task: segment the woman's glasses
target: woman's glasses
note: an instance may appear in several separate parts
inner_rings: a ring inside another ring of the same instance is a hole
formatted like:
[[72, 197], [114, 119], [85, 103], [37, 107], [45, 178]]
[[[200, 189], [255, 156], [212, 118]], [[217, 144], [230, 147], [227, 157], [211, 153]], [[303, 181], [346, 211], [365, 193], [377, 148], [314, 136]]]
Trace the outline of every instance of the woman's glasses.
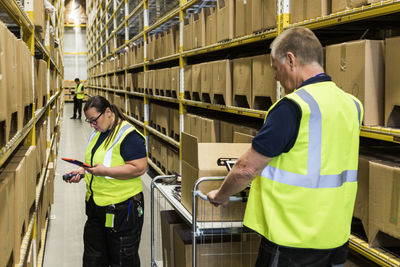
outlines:
[[100, 116], [104, 114], [104, 110], [103, 112], [101, 112], [99, 116], [96, 118], [92, 120], [85, 119], [85, 123], [86, 122], [92, 125], [97, 125], [97, 121], [100, 117]]

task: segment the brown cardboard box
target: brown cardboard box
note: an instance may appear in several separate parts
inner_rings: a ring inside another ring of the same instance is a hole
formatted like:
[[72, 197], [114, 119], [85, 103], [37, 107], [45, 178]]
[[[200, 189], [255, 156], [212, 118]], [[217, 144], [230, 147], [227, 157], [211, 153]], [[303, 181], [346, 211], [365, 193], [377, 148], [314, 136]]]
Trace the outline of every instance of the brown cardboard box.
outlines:
[[233, 98], [234, 106], [250, 107], [252, 99], [252, 57], [246, 58], [233, 59]]
[[177, 138], [175, 137], [179, 137], [180, 131], [180, 124], [179, 115], [179, 111], [180, 110], [171, 108], [170, 110], [169, 108], [169, 124], [170, 122], [169, 129], [170, 131], [169, 136], [175, 139]]
[[[195, 182], [198, 178], [208, 176], [223, 176], [228, 173], [225, 167], [216, 165], [217, 159], [223, 157], [239, 157], [250, 148], [250, 144], [205, 143], [199, 143], [198, 138], [182, 132], [182, 193], [181, 202], [188, 211], [192, 213], [192, 203], [193, 197], [192, 193]], [[225, 207], [214, 208], [209, 202], [205, 203], [199, 200], [197, 204], [198, 217], [198, 221], [232, 221], [242, 221], [245, 207], [245, 203], [232, 203]], [[200, 184], [199, 189], [201, 192], [206, 193], [213, 189], [217, 189], [221, 183], [219, 180], [218, 182], [207, 182]]]
[[174, 228], [178, 225], [186, 224], [180, 216], [175, 210], [165, 210], [161, 211], [160, 210], [162, 241], [163, 265], [167, 267], [175, 267], [174, 258]]
[[270, 59], [270, 55], [270, 54], [253, 57], [252, 64], [252, 101], [251, 106], [253, 109], [266, 110], [275, 102], [277, 98], [276, 93], [277, 84], [274, 76], [275, 76], [274, 70], [272, 69]]
[[331, 0], [332, 2], [332, 13], [334, 13], [349, 9], [355, 8], [367, 3], [367, 0]]
[[223, 121], [221, 121], [220, 124], [220, 139], [221, 143], [233, 143], [233, 124]]
[[216, 9], [213, 7], [209, 7], [211, 8], [206, 8], [204, 12], [205, 12], [206, 20], [206, 45], [208, 45], [215, 44], [217, 41], [217, 16]]
[[399, 54], [400, 37], [386, 39], [385, 58], [385, 125], [389, 127], [393, 127], [400, 128], [400, 115], [399, 111], [400, 101], [400, 76], [396, 70], [399, 68], [400, 64], [400, 52]]
[[[197, 266], [217, 267], [224, 266], [235, 266], [239, 267], [250, 266], [254, 266], [257, 258], [260, 241], [260, 236], [254, 233], [235, 234], [215, 235], [198, 238], [196, 246], [196, 252]], [[176, 267], [192, 267], [192, 251], [192, 235], [191, 228], [182, 224], [175, 227], [173, 239], [174, 243], [174, 259]]]
[[234, 132], [233, 137], [233, 143], [251, 143], [254, 137], [254, 136], [251, 135], [238, 132]]
[[193, 26], [191, 18], [186, 18], [184, 19], [183, 34], [183, 51], [190, 50], [193, 48]]
[[290, 5], [291, 18], [290, 21], [292, 23], [303, 21], [307, 19], [311, 19], [327, 15], [330, 13], [330, 8], [329, 1], [327, 0], [301, 0], [297, 1], [292, 1]]
[[400, 215], [399, 212], [400, 180], [400, 166], [394, 163], [382, 161], [370, 162], [369, 169], [370, 176], [369, 185], [369, 226], [368, 237], [370, 245], [375, 246], [380, 244], [379, 236], [378, 232], [380, 231], [388, 235], [398, 239], [400, 238], [400, 229], [398, 224]]
[[186, 65], [184, 69], [184, 84], [185, 98], [191, 99], [192, 89], [192, 65]]
[[220, 104], [229, 106], [232, 105], [232, 61], [228, 60], [213, 61], [212, 68], [213, 77], [212, 84], [211, 99], [212, 103], [216, 104]]
[[212, 67], [213, 63], [202, 63], [201, 65], [200, 63], [201, 73], [201, 98], [202, 102], [206, 102], [211, 103], [212, 81], [213, 83], [213, 69]]
[[196, 65], [192, 65], [192, 85], [191, 90], [192, 100], [201, 101], [200, 96], [202, 84], [201, 83], [201, 64], [194, 64]]
[[192, 48], [198, 48], [204, 46], [205, 46], [205, 32], [206, 28], [205, 21], [205, 15], [203, 10], [199, 13], [194, 13], [191, 17], [191, 23], [193, 23], [193, 28], [192, 26], [193, 32], [193, 44]]
[[220, 141], [220, 135], [219, 137], [220, 131], [220, 123], [218, 120], [214, 120], [206, 118], [201, 118], [201, 139], [200, 141], [204, 143], [215, 143]]
[[17, 83], [13, 82], [17, 80], [17, 75], [16, 46], [16, 39], [14, 35], [10, 31], [6, 29], [3, 33], [5, 38], [6, 48], [6, 62], [7, 66], [6, 71], [7, 78], [6, 76], [7, 85], [6, 89], [8, 90], [8, 103], [7, 105], [9, 117], [10, 117], [12, 113], [17, 112], [19, 107], [18, 100], [19, 93], [17, 89]]
[[153, 70], [149, 70], [151, 71], [148, 71], [143, 74], [146, 80], [146, 89], [148, 93], [150, 92], [154, 93], [154, 89], [156, 88], [156, 83], [158, 79], [155, 79], [155, 71]]
[[167, 155], [168, 159], [167, 158], [168, 164], [168, 171], [170, 174], [177, 173], [179, 174], [180, 172], [180, 167], [179, 152], [169, 147], [168, 147], [167, 151]]
[[326, 48], [326, 72], [331, 76], [333, 81], [341, 88], [345, 91], [354, 95], [363, 103], [364, 109], [364, 125], [383, 125], [384, 109], [384, 94], [383, 90], [384, 86], [384, 50], [383, 41], [369, 40], [356, 41], [328, 46]]
[[235, 1], [233, 0], [217, 0], [217, 21], [224, 22], [222, 23], [217, 23], [217, 42], [218, 42], [234, 38], [234, 29], [235, 29], [234, 25], [235, 21], [234, 14], [235, 7], [234, 9]]
[[164, 82], [162, 90], [163, 88], [164, 92], [164, 96], [169, 96], [167, 95], [166, 95], [166, 91], [170, 92], [171, 90], [171, 72], [170, 68], [166, 68], [164, 69], [163, 70], [163, 78]]
[[25, 181], [26, 187], [25, 185], [26, 206], [25, 210], [26, 212], [25, 217], [25, 221], [29, 223], [29, 218], [31, 210], [36, 198], [36, 181], [38, 173], [36, 166], [36, 146], [32, 146], [28, 147], [23, 147], [18, 150], [15, 155], [18, 157], [23, 156], [25, 157], [26, 168], [28, 171], [26, 172]]
[[15, 208], [15, 203], [14, 194], [15, 190], [14, 185], [14, 175], [3, 171], [0, 175], [0, 235], [2, 240], [0, 243], [0, 266], [6, 266], [8, 264], [14, 248], [14, 229], [15, 225], [14, 220], [14, 212], [18, 212]]
[[252, 4], [253, 0], [235, 0], [235, 37], [239, 37], [251, 34], [252, 32]]
[[23, 229], [27, 230], [27, 223], [25, 223], [26, 215], [26, 198], [25, 194], [26, 188], [25, 180], [26, 174], [26, 168], [25, 159], [20, 157], [22, 159], [16, 163], [12, 162], [8, 163], [3, 170], [3, 173], [7, 173], [11, 175], [14, 179], [14, 235], [14, 262], [18, 262], [20, 255], [20, 247], [23, 235]]
[[45, 29], [45, 17], [44, 0], [35, 0], [34, 3], [34, 7], [33, 11], [34, 15], [34, 19], [33, 23], [38, 30], [43, 40], [44, 37]]
[[16, 40], [15, 44], [16, 54], [16, 60], [15, 77], [20, 77], [15, 80], [15, 85], [17, 99], [18, 119], [18, 130], [22, 130], [23, 127], [24, 111], [25, 106], [28, 105], [29, 101], [29, 93], [24, 91], [23, 90], [23, 80], [27, 79], [23, 75], [23, 71], [25, 62], [24, 55], [25, 54], [23, 50], [25, 45], [24, 41], [20, 40]]
[[163, 173], [167, 173], [168, 162], [168, 158], [167, 147], [166, 145], [160, 142], [160, 158], [159, 160], [161, 165], [161, 169]]
[[[6, 81], [7, 75], [6, 76], [8, 64], [7, 61], [7, 47], [5, 44], [7, 41], [5, 34], [6, 34], [5, 31], [7, 31], [6, 26], [2, 23], [0, 21], [0, 39], [2, 40], [0, 46], [0, 88], [7, 88], [7, 79]], [[7, 102], [8, 104], [8, 90], [4, 89], [0, 90], [0, 122], [6, 120], [8, 113]], [[0, 133], [0, 142], [2, 142], [2, 145], [6, 145], [4, 143], [8, 141], [8, 135], [3, 137], [4, 133]]]
[[180, 71], [179, 67], [174, 67], [170, 69], [170, 74], [171, 92], [171, 96], [175, 98], [179, 98], [180, 86]]
[[162, 106], [158, 106], [158, 110], [156, 114], [156, 122], [158, 126], [161, 129], [157, 129], [161, 132], [166, 135], [168, 135], [169, 131], [169, 113], [170, 109], [166, 107]]
[[196, 116], [198, 115], [188, 114], [188, 116], [190, 120], [190, 134], [197, 137], [200, 140], [202, 140], [202, 128], [201, 130], [202, 124], [202, 117]]
[[137, 73], [138, 77], [138, 88], [139, 90], [143, 90], [144, 88], [144, 72], [141, 72]]
[[268, 29], [276, 27], [277, 22], [276, 13], [277, 15], [276, 1], [274, 0], [252, 0], [252, 17], [251, 15], [252, 21], [251, 20], [252, 26], [252, 32], [257, 32], [266, 29]]

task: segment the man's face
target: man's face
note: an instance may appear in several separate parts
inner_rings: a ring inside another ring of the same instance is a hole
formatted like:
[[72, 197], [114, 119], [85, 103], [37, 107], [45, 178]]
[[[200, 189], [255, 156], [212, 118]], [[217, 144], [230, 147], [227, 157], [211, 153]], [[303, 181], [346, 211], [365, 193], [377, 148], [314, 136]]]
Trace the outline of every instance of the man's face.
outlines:
[[78, 86], [79, 82], [79, 81], [75, 81], [75, 82]]
[[281, 83], [285, 90], [285, 93], [289, 93], [294, 91], [296, 88], [295, 70], [293, 66], [293, 60], [291, 63], [289, 57], [285, 57], [283, 61], [283, 62], [271, 56], [271, 65], [275, 72], [275, 79]]

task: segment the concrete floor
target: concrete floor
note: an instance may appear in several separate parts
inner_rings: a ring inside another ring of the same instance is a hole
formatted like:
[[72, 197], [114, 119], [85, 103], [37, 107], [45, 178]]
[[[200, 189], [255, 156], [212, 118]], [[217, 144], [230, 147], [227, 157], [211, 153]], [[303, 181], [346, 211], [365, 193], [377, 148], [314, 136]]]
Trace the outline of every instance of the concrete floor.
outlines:
[[[82, 266], [83, 246], [83, 228], [86, 220], [85, 209], [85, 184], [84, 180], [77, 184], [68, 184], [62, 181], [61, 175], [75, 167], [72, 164], [62, 161], [60, 157], [68, 157], [83, 160], [85, 149], [89, 136], [92, 131], [89, 125], [82, 120], [76, 120], [68, 119], [71, 117], [73, 105], [70, 103], [66, 103], [64, 109], [64, 114], [61, 129], [61, 137], [57, 160], [54, 195], [54, 204], [52, 205], [48, 231], [44, 259], [44, 267], [77, 267]], [[145, 219], [142, 234], [140, 249], [139, 251], [141, 259], [142, 266], [150, 266], [151, 259], [150, 232], [150, 187], [151, 179], [147, 174], [142, 177], [143, 183], [143, 191], [145, 198]]]

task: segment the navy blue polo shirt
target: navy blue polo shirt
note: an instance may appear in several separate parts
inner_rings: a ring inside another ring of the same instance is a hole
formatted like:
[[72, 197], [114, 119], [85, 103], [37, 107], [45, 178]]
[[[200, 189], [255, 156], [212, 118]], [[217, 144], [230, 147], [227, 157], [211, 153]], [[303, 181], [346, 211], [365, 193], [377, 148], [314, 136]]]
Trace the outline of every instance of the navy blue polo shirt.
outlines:
[[[256, 151], [265, 156], [270, 158], [275, 157], [283, 153], [287, 153], [294, 145], [298, 134], [301, 117], [301, 110], [297, 103], [287, 98], [283, 98], [269, 113], [264, 124], [252, 142], [252, 146]], [[331, 81], [331, 77], [324, 73], [321, 73], [303, 82], [299, 88], [308, 85], [320, 82]]]
[[[135, 131], [132, 131], [125, 137], [121, 144], [120, 149], [120, 153], [125, 162], [138, 159], [143, 158], [147, 156], [144, 138], [140, 134]], [[92, 154], [93, 156], [97, 149], [100, 146], [110, 133], [110, 130], [105, 132], [101, 132], [99, 137], [95, 145], [92, 150]]]

